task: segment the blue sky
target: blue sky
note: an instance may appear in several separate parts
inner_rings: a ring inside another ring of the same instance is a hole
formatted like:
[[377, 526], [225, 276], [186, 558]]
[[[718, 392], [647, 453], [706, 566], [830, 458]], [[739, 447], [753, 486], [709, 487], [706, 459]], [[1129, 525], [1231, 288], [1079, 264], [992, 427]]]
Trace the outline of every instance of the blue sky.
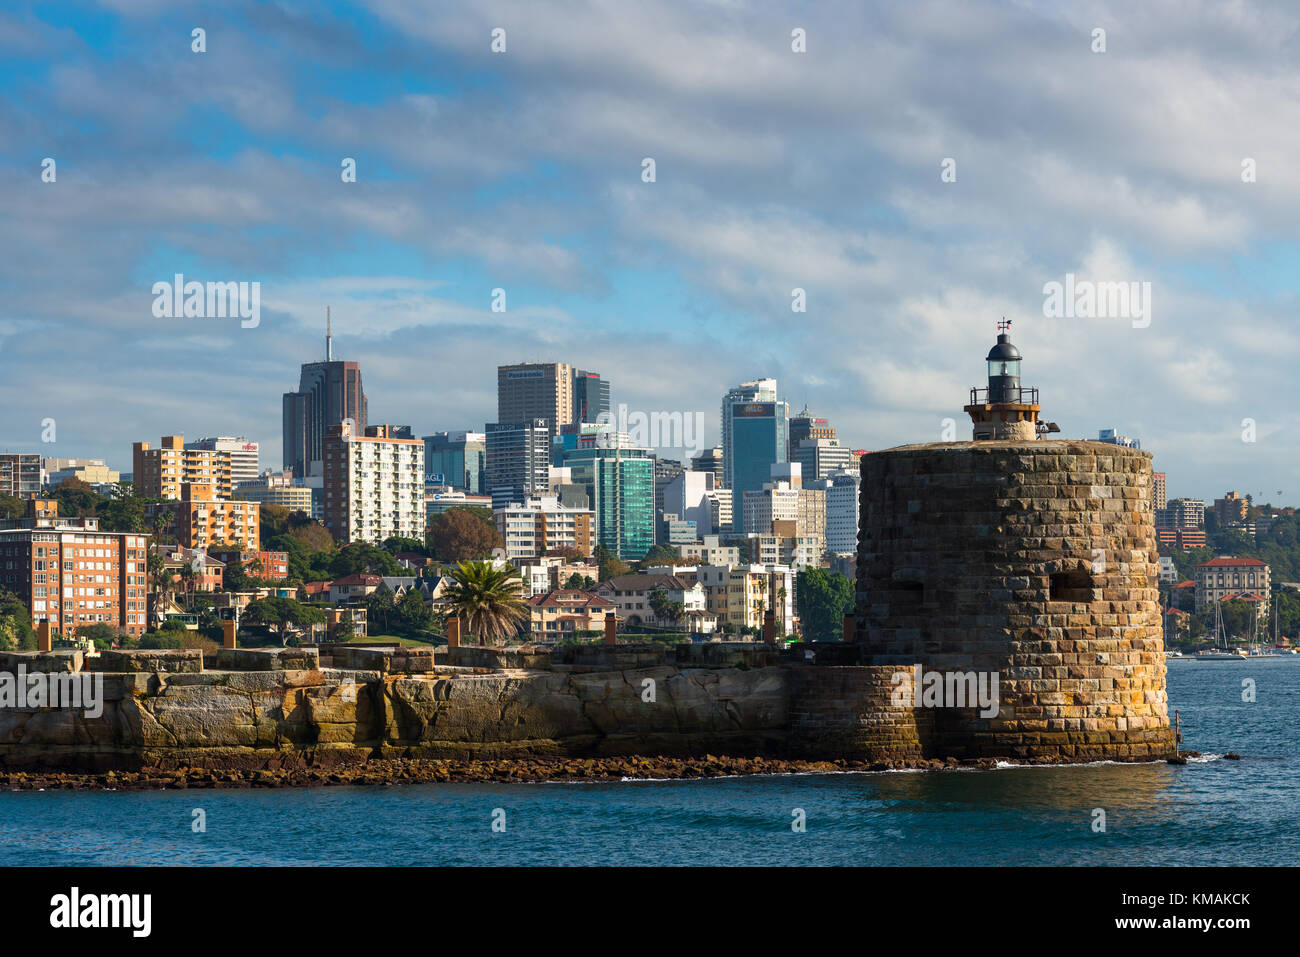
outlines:
[[[717, 441], [719, 397], [737, 381], [773, 375], [790, 402], [829, 417], [849, 445], [872, 449], [940, 438], [945, 417], [958, 420], [1000, 317], [1007, 315], [1048, 418], [1076, 437], [1111, 426], [1152, 448], [1173, 494], [1212, 497], [1230, 488], [1300, 505], [1294, 378], [1300, 184], [1300, 76], [1295, 68], [1300, 14], [1284, 4], [962, 2], [851, 4], [516, 2], [221, 3], [120, 1], [9, 6], [0, 16], [0, 395], [0, 449], [103, 458], [128, 469], [131, 442], [167, 434], [241, 434], [263, 443], [263, 465], [280, 465], [280, 393], [295, 386], [299, 364], [322, 355], [325, 306], [333, 307], [336, 355], [362, 362], [372, 419], [430, 430], [476, 428], [495, 418], [495, 366], [527, 359], [567, 361], [610, 378], [614, 401], [635, 410], [702, 412], [708, 441]], [[178, 272], [196, 280], [261, 282], [262, 323], [153, 317], [151, 285]], [[1042, 287], [1069, 274], [1098, 282], [1151, 282], [1153, 321], [1045, 318]], [[357, 160], [357, 183], [340, 181], [342, 158]], [[806, 289], [808, 312], [790, 312], [793, 288]], [[490, 311], [492, 289], [506, 289], [507, 312]], [[807, 53], [791, 51], [791, 29], [806, 30]], [[56, 159], [57, 181], [41, 182], [43, 158]], [[642, 158], [656, 159], [656, 182], [642, 182]], [[56, 419], [56, 442], [41, 443], [43, 419]], [[193, 28], [206, 30], [206, 53], [191, 51]], [[491, 31], [506, 30], [506, 52], [491, 52]], [[1242, 159], [1256, 160], [1257, 181], [1242, 182]], [[956, 159], [956, 182], [939, 176], [946, 157]], [[1241, 441], [1245, 418], [1256, 420], [1256, 442]], [[1106, 30], [1106, 52], [1092, 51], [1094, 29]]]

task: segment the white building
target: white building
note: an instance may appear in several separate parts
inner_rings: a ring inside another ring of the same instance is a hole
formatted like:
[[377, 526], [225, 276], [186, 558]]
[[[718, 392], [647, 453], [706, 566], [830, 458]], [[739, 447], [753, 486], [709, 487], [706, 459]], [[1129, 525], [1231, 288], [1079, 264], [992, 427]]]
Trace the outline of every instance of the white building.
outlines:
[[792, 460], [802, 466], [802, 474], [805, 480], [825, 479], [833, 472], [851, 469], [855, 459], [853, 450], [841, 445], [837, 439], [815, 438], [808, 438], [800, 441], [791, 454]]
[[395, 427], [385, 425], [367, 426], [364, 435], [354, 434], [351, 426], [346, 423], [329, 428], [324, 445], [324, 522], [339, 542], [365, 541], [378, 544], [393, 536], [424, 540], [426, 527], [424, 492], [424, 444], [422, 440], [395, 436]]
[[[664, 491], [663, 513], [677, 516], [681, 521], [695, 522], [697, 537], [716, 533], [721, 527], [714, 524], [719, 498], [716, 493], [715, 477], [712, 472], [684, 471], [666, 484]], [[725, 490], [727, 521], [726, 527], [730, 529], [730, 490]]]
[[572, 508], [561, 505], [557, 496], [549, 495], [529, 498], [522, 504], [513, 504], [493, 511], [498, 532], [504, 540], [507, 560], [535, 557], [555, 548], [571, 548], [585, 556], [590, 555], [595, 547], [595, 513], [589, 509]]
[[184, 449], [216, 451], [226, 451], [230, 452], [231, 470], [230, 480], [232, 489], [242, 482], [251, 482], [257, 479], [260, 471], [259, 460], [259, 444], [242, 437], [219, 436], [201, 438], [184, 444]]
[[859, 519], [859, 506], [860, 474], [855, 471], [833, 472], [826, 480], [826, 547], [828, 551], [837, 554], [856, 553]]

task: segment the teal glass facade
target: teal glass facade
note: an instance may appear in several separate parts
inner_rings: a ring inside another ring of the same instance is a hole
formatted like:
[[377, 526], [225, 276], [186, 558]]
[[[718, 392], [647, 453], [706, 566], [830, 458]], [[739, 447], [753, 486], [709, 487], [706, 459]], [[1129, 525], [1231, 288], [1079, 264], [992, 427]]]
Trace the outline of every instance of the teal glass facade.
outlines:
[[598, 447], [572, 449], [564, 452], [564, 465], [571, 468], [573, 481], [586, 487], [595, 516], [597, 542], [625, 561], [641, 560], [655, 543], [654, 462], [648, 449], [615, 449]]

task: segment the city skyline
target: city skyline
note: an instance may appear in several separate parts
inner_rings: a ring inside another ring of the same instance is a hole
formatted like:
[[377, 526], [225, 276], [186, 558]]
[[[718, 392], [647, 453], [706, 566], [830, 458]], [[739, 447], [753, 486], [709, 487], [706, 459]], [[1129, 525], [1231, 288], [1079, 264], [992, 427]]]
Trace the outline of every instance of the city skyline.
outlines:
[[[0, 184], [11, 226], [1, 247], [0, 398], [12, 411], [0, 429], [0, 448], [125, 465], [131, 442], [159, 434], [242, 435], [261, 444], [263, 467], [280, 461], [279, 397], [319, 351], [326, 306], [333, 308], [336, 356], [365, 368], [372, 421], [410, 423], [416, 434], [479, 428], [494, 420], [496, 366], [531, 359], [597, 369], [628, 408], [704, 413], [704, 446], [719, 444], [718, 398], [735, 383], [772, 376], [789, 404], [831, 418], [848, 446], [873, 450], [940, 439], [945, 417], [966, 437], [961, 410], [999, 318], [1012, 318], [1026, 377], [1064, 437], [1093, 438], [1104, 427], [1138, 438], [1170, 480], [1170, 495], [1211, 499], [1232, 488], [1278, 504], [1300, 501], [1288, 361], [1300, 348], [1288, 314], [1294, 246], [1282, 240], [1300, 205], [1300, 173], [1291, 168], [1293, 80], [1266, 67], [1296, 18], [1281, 6], [1234, 14], [1208, 5], [1171, 33], [1167, 3], [1123, 11], [1086, 3], [1067, 11], [960, 4], [791, 12], [760, 4], [742, 19], [726, 8], [632, 12], [581, 4], [570, 21], [509, 3], [488, 14], [412, 4], [236, 5], [216, 16], [196, 4], [114, 3], [7, 13], [0, 20], [4, 109]], [[204, 282], [260, 282], [261, 321], [155, 317], [152, 285], [179, 274]], [[1046, 287], [1094, 282], [1152, 284], [1143, 319], [1049, 318]], [[1151, 124], [1144, 102], [1184, 103]], [[1088, 80], [1064, 89], [1050, 79], [1063, 67]], [[489, 49], [496, 27], [508, 33], [504, 53]], [[806, 30], [807, 53], [792, 50], [793, 29]], [[206, 30], [205, 52], [191, 50], [196, 24]], [[57, 424], [57, 441], [41, 442], [46, 419]], [[57, 179], [42, 181], [44, 159], [56, 161]], [[351, 158], [356, 182], [339, 176]]]

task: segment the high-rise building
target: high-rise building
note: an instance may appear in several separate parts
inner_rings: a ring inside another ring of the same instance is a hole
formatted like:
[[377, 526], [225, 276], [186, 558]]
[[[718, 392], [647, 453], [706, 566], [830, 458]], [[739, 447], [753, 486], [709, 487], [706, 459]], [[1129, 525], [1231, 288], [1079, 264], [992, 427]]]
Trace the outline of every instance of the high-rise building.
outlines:
[[592, 423], [600, 421], [600, 416], [611, 411], [609, 381], [600, 377], [598, 373], [579, 369], [574, 375], [573, 382], [574, 401], [571, 422], [578, 423]]
[[[802, 411], [790, 419], [788, 445], [790, 459], [794, 459], [794, 454], [800, 443], [808, 439], [822, 439], [832, 441], [837, 439], [836, 432], [827, 419], [813, 416], [806, 404]], [[814, 477], [805, 468], [804, 478]]]
[[0, 585], [23, 601], [30, 611], [33, 626], [49, 620], [51, 631], [67, 636], [91, 624], [107, 624], [137, 638], [147, 630], [148, 592], [147, 538], [143, 535], [101, 531], [96, 517], [59, 518], [57, 501], [35, 498], [28, 501], [26, 517], [0, 522]]
[[424, 437], [426, 481], [435, 484], [448, 486], [452, 489], [475, 495], [486, 494], [486, 435], [481, 432], [462, 431], [458, 432], [438, 432]]
[[[665, 511], [665, 489], [670, 482], [685, 471], [681, 462], [669, 459], [661, 459], [655, 456], [654, 463], [656, 531], [662, 533], [662, 522]], [[657, 541], [662, 541], [662, 536], [657, 534]]]
[[716, 446], [710, 449], [704, 450], [692, 457], [690, 465], [692, 471], [701, 472], [712, 472], [715, 478], [714, 487], [719, 489], [726, 488], [726, 474], [725, 476], [723, 450], [721, 446]]
[[573, 481], [586, 487], [596, 519], [596, 541], [624, 560], [640, 560], [655, 543], [654, 466], [650, 450], [642, 448], [609, 447], [586, 443], [566, 453], [564, 465], [571, 469]]
[[326, 360], [302, 364], [298, 391], [284, 394], [282, 403], [283, 467], [292, 471], [297, 478], [322, 474], [321, 462], [327, 429], [350, 420], [354, 436], [363, 434], [367, 424], [367, 399], [363, 388], [360, 364], [354, 361], [335, 361], [332, 355], [332, 331], [327, 317]]
[[804, 438], [796, 444], [791, 440], [793, 448], [790, 461], [799, 463], [802, 467], [803, 478], [807, 481], [824, 479], [832, 473], [849, 469], [856, 465], [857, 457], [853, 450], [840, 445], [836, 438]]
[[386, 425], [368, 426], [362, 434], [343, 424], [329, 426], [324, 447], [324, 523], [337, 541], [347, 543], [362, 541], [378, 544], [390, 537], [425, 539], [424, 441], [408, 437], [409, 430]]
[[[664, 514], [674, 514], [682, 521], [695, 523], [697, 536], [712, 535], [716, 530], [714, 523], [714, 500], [709, 494], [716, 491], [715, 478], [713, 472], [683, 471], [669, 482], [664, 488], [662, 509]], [[730, 516], [728, 515], [728, 529], [730, 526]]]
[[859, 508], [860, 473], [856, 470], [832, 473], [825, 480], [827, 484], [826, 497], [826, 546], [828, 551], [837, 554], [855, 554], [857, 549]]
[[29, 499], [40, 495], [42, 488], [42, 475], [41, 456], [36, 453], [0, 453], [0, 494]]
[[1153, 475], [1153, 507], [1158, 512], [1164, 510], [1167, 506], [1166, 473], [1156, 471]]
[[1101, 429], [1099, 433], [1098, 441], [1103, 443], [1134, 448], [1141, 448], [1140, 441], [1117, 433], [1115, 429]]
[[149, 522], [158, 514], [167, 515], [166, 533], [183, 548], [200, 549], [223, 545], [255, 551], [260, 550], [260, 504], [254, 501], [234, 500], [219, 496], [212, 484], [193, 484], [187, 482], [182, 485], [178, 501], [146, 505], [145, 516]]
[[550, 451], [551, 435], [545, 419], [538, 418], [526, 423], [505, 422], [488, 424], [485, 428], [485, 446], [486, 494], [491, 496], [494, 509], [523, 502], [528, 498], [546, 494], [549, 489]]
[[725, 478], [725, 485], [733, 490], [733, 503], [743, 512], [745, 491], [760, 491], [769, 478], [771, 465], [788, 461], [789, 404], [777, 399], [775, 378], [766, 378], [744, 383], [728, 392], [722, 402], [722, 426]]
[[1214, 500], [1213, 507], [1217, 521], [1221, 527], [1243, 522], [1248, 514], [1250, 503], [1250, 498], [1241, 496], [1235, 491], [1227, 491], [1223, 497]]
[[184, 444], [184, 450], [225, 451], [230, 453], [230, 478], [232, 487], [242, 482], [255, 481], [260, 473], [259, 452], [259, 444], [242, 437], [220, 436], [202, 438]]
[[574, 370], [568, 363], [526, 363], [498, 367], [498, 423], [518, 423], [545, 420], [550, 437], [559, 434], [561, 427], [573, 421], [574, 407]]
[[158, 448], [153, 447], [147, 442], [133, 442], [133, 480], [136, 495], [141, 497], [178, 500], [182, 498], [184, 484], [207, 486], [213, 490], [213, 499], [226, 500], [231, 498], [233, 487], [231, 476], [231, 452], [222, 450], [188, 448], [182, 435], [162, 436]]

